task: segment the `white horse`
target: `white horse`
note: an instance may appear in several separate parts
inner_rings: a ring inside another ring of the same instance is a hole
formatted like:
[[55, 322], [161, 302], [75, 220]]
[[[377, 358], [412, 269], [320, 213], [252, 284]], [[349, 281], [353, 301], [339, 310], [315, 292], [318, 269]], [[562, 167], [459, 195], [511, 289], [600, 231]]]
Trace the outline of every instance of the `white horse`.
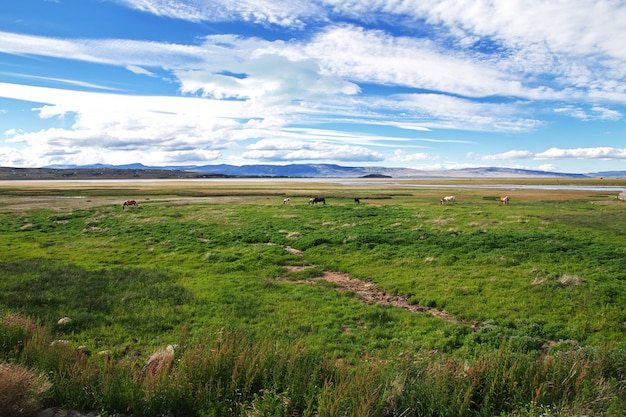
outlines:
[[290, 198], [286, 198], [283, 200], [283, 204], [287, 204], [291, 202], [291, 199]]
[[453, 196], [445, 196], [440, 200], [440, 204], [444, 204], [453, 203], [455, 202], [455, 197]]
[[509, 196], [504, 196], [500, 198], [500, 202], [504, 205], [508, 205], [509, 203], [509, 198], [510, 200]]

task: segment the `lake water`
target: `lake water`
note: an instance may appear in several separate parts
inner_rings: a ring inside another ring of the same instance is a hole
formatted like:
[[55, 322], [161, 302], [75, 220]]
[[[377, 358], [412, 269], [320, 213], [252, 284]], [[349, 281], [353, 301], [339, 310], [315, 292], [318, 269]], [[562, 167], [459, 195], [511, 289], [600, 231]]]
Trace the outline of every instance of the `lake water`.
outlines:
[[[626, 191], [626, 187], [604, 186], [581, 186], [559, 185], [529, 185], [507, 184], [413, 184], [383, 183], [377, 182], [376, 185], [397, 186], [421, 188], [448, 188], [457, 189], [461, 188], [476, 189], [502, 189], [513, 190], [526, 189], [549, 190], [567, 190], [590, 191], [599, 191], [622, 192]], [[347, 185], [352, 183], [345, 182], [346, 186]], [[353, 184], [363, 184], [362, 182]]]

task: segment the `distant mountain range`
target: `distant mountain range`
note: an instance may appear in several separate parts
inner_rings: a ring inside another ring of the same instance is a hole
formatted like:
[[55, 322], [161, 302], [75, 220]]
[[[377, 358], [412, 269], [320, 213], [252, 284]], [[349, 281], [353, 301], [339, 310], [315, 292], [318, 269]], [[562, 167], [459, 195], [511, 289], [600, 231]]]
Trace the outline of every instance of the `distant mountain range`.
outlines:
[[238, 166], [225, 164], [196, 166], [181, 165], [177, 166], [148, 166], [139, 163], [126, 165], [55, 165], [42, 168], [0, 168], [0, 179], [38, 179], [119, 178], [195, 178], [218, 177], [272, 177], [295, 178], [360, 178], [364, 177], [419, 178], [585, 178], [619, 178], [626, 177], [626, 171], [612, 171], [580, 174], [493, 167], [473, 168], [434, 171], [405, 168], [365, 167], [349, 167], [330, 164], [251, 165]]

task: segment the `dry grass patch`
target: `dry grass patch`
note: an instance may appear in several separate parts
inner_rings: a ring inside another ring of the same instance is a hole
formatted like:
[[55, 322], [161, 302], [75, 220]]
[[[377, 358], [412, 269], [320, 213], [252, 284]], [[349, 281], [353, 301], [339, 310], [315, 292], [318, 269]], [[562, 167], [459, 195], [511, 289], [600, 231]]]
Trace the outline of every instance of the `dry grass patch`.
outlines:
[[[554, 280], [558, 282], [560, 286], [564, 287], [580, 285], [586, 282], [584, 279], [578, 276], [570, 274], [563, 274], [562, 276]], [[534, 286], [543, 284], [551, 280], [543, 276], [536, 276], [530, 285]]]
[[433, 224], [436, 225], [445, 225], [449, 223], [454, 221], [454, 219], [452, 218], [441, 218], [437, 219], [429, 220], [428, 222]]
[[27, 333], [33, 333], [37, 329], [37, 325], [35, 321], [29, 318], [16, 314], [10, 314], [4, 317], [0, 317], [0, 324], [4, 325], [10, 328], [18, 328], [22, 330]]
[[0, 415], [3, 417], [25, 417], [35, 415], [42, 407], [42, 402], [52, 385], [43, 375], [17, 364], [0, 363]]
[[146, 364], [142, 370], [142, 376], [145, 377], [150, 375], [153, 376], [157, 374], [163, 370], [169, 369], [174, 359], [174, 345], [168, 345], [166, 349], [160, 349], [154, 352], [146, 362]]
[[585, 281], [584, 279], [575, 275], [568, 274], [564, 274], [559, 278], [558, 282], [563, 286], [571, 286], [583, 284]]

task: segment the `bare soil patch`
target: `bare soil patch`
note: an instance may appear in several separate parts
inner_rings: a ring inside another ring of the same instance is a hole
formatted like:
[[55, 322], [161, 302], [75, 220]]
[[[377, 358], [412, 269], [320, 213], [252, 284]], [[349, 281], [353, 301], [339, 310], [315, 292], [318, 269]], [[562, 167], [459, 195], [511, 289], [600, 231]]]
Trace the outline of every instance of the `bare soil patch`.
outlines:
[[[401, 308], [416, 313], [425, 313], [430, 314], [442, 320], [471, 327], [477, 329], [477, 323], [464, 321], [459, 319], [445, 310], [409, 303], [407, 295], [393, 295], [377, 287], [376, 285], [369, 281], [353, 278], [347, 274], [334, 271], [324, 271], [321, 277], [317, 278], [311, 278], [304, 280], [284, 280], [281, 282], [298, 283], [303, 283], [315, 285], [320, 279], [337, 285], [337, 291], [349, 291], [357, 294], [364, 303], [373, 303]], [[297, 272], [305, 269], [315, 267], [312, 265], [305, 266], [288, 266], [287, 270], [291, 272]], [[302, 252], [287, 246], [284, 249], [294, 254], [302, 255]]]

